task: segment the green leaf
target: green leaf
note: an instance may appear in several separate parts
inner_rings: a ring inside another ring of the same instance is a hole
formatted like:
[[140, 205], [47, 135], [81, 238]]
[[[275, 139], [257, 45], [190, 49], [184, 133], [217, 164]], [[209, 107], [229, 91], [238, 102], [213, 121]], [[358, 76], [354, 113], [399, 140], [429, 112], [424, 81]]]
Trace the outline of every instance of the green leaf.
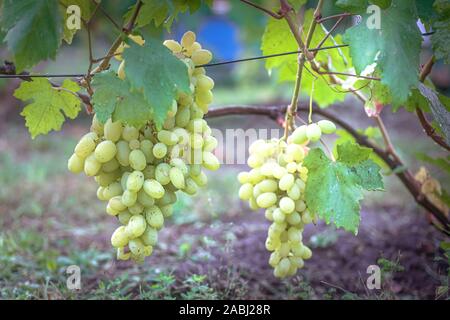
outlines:
[[94, 109], [100, 122], [105, 123], [110, 117], [114, 121], [120, 120], [125, 123], [139, 128], [152, 118], [152, 110], [150, 106], [145, 100], [141, 92], [131, 92], [131, 87], [129, 82], [118, 78], [114, 71], [111, 70], [103, 73], [96, 74], [93, 80], [92, 85], [95, 90], [92, 99]]
[[69, 79], [64, 80], [62, 87], [65, 90], [59, 90], [53, 87], [47, 79], [41, 78], [35, 78], [31, 81], [26, 81], [22, 82], [19, 88], [15, 90], [14, 95], [17, 98], [25, 102], [31, 102], [22, 110], [21, 115], [25, 117], [26, 124], [33, 139], [40, 134], [46, 134], [52, 130], [59, 131], [65, 120], [65, 116], [71, 119], [76, 118], [81, 108], [81, 101], [73, 94], [80, 90], [79, 85]]
[[80, 17], [79, 15], [80, 21], [82, 27], [83, 25], [83, 20], [87, 22], [90, 20], [92, 14], [95, 7], [93, 0], [60, 0], [59, 2], [61, 6], [60, 7], [64, 22], [63, 27], [64, 27], [63, 34], [63, 39], [69, 44], [71, 44], [74, 36], [77, 33], [78, 29], [69, 29], [67, 26], [67, 21], [68, 17], [72, 16], [72, 13], [68, 14], [67, 12], [67, 8], [72, 5], [77, 5], [80, 9]]
[[[164, 26], [168, 30], [170, 30], [172, 24], [177, 18], [180, 13], [184, 13], [189, 10], [190, 14], [196, 12], [201, 6], [203, 2], [210, 7], [212, 4], [212, 0], [157, 0], [159, 1], [151, 0], [142, 0], [143, 4], [136, 22], [137, 27], [141, 28], [146, 26], [152, 24], [156, 27]], [[129, 19], [132, 15], [136, 6], [132, 6], [125, 16], [125, 19]]]
[[432, 43], [434, 52], [437, 59], [442, 59], [446, 64], [450, 64], [450, 16], [447, 15], [440, 20], [433, 23], [433, 29], [435, 32], [431, 38]]
[[442, 158], [435, 158], [431, 157], [424, 153], [418, 153], [415, 155], [417, 159], [431, 164], [439, 168], [448, 174], [450, 174], [450, 156], [449, 156]]
[[369, 4], [367, 0], [338, 0], [337, 2], [336, 0], [336, 5], [341, 8], [348, 12], [355, 13], [360, 13], [366, 10]]
[[5, 0], [3, 6], [1, 17], [1, 28], [7, 31], [5, 39], [9, 50], [13, 53], [17, 72], [20, 72], [35, 65], [42, 60], [50, 58], [54, 59], [56, 55], [57, 50], [61, 43], [61, 34], [62, 30], [61, 21], [61, 17], [58, 10], [58, 4], [56, 0], [34, 1], [36, 0]]
[[[298, 45], [290, 30], [288, 25], [284, 19], [279, 20], [270, 18], [266, 26], [262, 40], [261, 49], [264, 55], [276, 54], [283, 52], [298, 51]], [[302, 81], [301, 85], [302, 93], [306, 95], [311, 95], [313, 84], [314, 82], [314, 88], [313, 99], [320, 107], [325, 107], [335, 102], [344, 100], [346, 95], [339, 91], [331, 85], [322, 77], [316, 78], [305, 69], [302, 74]], [[279, 81], [295, 81], [297, 66], [297, 54], [289, 55], [271, 58], [266, 60], [266, 68], [270, 73], [275, 69], [279, 69]], [[351, 66], [351, 62], [348, 56], [348, 48], [342, 48], [342, 50], [326, 50], [318, 52], [315, 60], [328, 64], [329, 59], [333, 61], [332, 70], [346, 72]], [[318, 26], [312, 39], [310, 47], [316, 46], [325, 35], [325, 31]], [[304, 28], [308, 28], [313, 16], [313, 10], [310, 9], [305, 12], [304, 19]], [[329, 38], [322, 46], [332, 46], [343, 43], [339, 34], [333, 40]]]
[[442, 132], [447, 143], [450, 143], [450, 112], [448, 109], [450, 99], [442, 95], [438, 94], [430, 88], [420, 83], [419, 88], [420, 93], [428, 100], [430, 108], [434, 118], [439, 125], [441, 132]]
[[363, 190], [383, 190], [383, 184], [381, 176], [379, 172], [379, 168], [375, 163], [368, 159], [370, 155], [370, 149], [364, 148], [354, 143], [350, 142], [337, 147], [339, 158], [336, 162], [331, 161], [320, 148], [311, 149], [303, 164], [308, 168], [308, 179], [305, 192], [307, 205], [311, 212], [317, 213], [319, 217], [328, 223], [332, 222], [338, 227], [342, 227], [346, 230], [356, 234], [360, 221], [360, 206], [359, 202], [363, 199]]
[[359, 12], [362, 16], [361, 23], [347, 30], [344, 36], [344, 41], [350, 45], [350, 52], [357, 72], [359, 73], [367, 66], [377, 61], [381, 74], [382, 83], [388, 86], [391, 91], [393, 103], [400, 104], [404, 103], [407, 99], [410, 93], [411, 88], [417, 85], [418, 81], [418, 70], [420, 63], [419, 57], [421, 48], [422, 39], [421, 34], [416, 24], [416, 18], [415, 9], [410, 0], [393, 0], [391, 6], [385, 10], [381, 10], [380, 25], [380, 29], [373, 28], [369, 28], [367, 22], [372, 16], [365, 13], [366, 11]]
[[166, 118], [168, 110], [172, 104], [173, 100], [177, 98], [178, 92], [190, 93], [190, 84], [187, 66], [175, 56], [159, 41], [149, 37], [143, 47], [130, 42], [130, 47], [124, 50], [123, 56], [126, 61], [125, 67], [125, 71], [132, 90], [142, 91], [146, 100], [153, 110], [153, 119], [158, 128], [162, 125]]

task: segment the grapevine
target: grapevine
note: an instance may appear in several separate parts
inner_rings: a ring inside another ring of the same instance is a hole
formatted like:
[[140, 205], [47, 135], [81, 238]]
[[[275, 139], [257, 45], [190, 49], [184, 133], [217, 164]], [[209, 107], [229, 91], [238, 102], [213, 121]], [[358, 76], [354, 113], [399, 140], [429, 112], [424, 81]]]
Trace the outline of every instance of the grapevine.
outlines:
[[[211, 129], [203, 118], [212, 99], [213, 80], [205, 74], [205, 69], [195, 67], [209, 62], [212, 58], [211, 53], [200, 46], [193, 32], [186, 32], [179, 43], [173, 40], [166, 40], [163, 44], [187, 65], [190, 82], [190, 94], [180, 93], [168, 112], [166, 120], [160, 130], [152, 120], [142, 127], [138, 128], [110, 119], [103, 125], [94, 114], [90, 132], [84, 135], [75, 147], [74, 153], [68, 161], [68, 169], [74, 173], [84, 172], [87, 176], [92, 176], [99, 185], [97, 192], [98, 199], [107, 202], [106, 213], [117, 218], [121, 225], [111, 235], [111, 245], [117, 249], [117, 258], [121, 260], [131, 259], [142, 263], [146, 257], [151, 255], [158, 240], [158, 234], [165, 222], [173, 213], [173, 205], [177, 199], [176, 192], [180, 191], [190, 195], [195, 195], [199, 187], [204, 187], [207, 183], [207, 176], [201, 169], [215, 170], [219, 169], [219, 162], [213, 153], [218, 141], [211, 135]], [[116, 53], [117, 59], [121, 61], [118, 71], [118, 77], [123, 80], [126, 76], [124, 70], [125, 59], [120, 55], [127, 47], [126, 43], [122, 43]], [[139, 36], [130, 36], [131, 40], [142, 46], [146, 41]]]

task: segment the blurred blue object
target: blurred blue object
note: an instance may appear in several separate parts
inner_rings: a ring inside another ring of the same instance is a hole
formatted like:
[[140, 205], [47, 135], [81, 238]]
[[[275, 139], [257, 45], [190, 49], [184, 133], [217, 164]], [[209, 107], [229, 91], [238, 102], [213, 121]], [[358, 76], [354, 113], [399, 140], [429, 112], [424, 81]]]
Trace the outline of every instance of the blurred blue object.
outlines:
[[215, 18], [208, 19], [202, 24], [198, 30], [197, 35], [198, 41], [207, 49], [212, 51], [215, 59], [220, 60], [229, 60], [238, 58], [241, 47], [238, 36], [239, 30], [235, 25], [224, 17], [213, 17]]

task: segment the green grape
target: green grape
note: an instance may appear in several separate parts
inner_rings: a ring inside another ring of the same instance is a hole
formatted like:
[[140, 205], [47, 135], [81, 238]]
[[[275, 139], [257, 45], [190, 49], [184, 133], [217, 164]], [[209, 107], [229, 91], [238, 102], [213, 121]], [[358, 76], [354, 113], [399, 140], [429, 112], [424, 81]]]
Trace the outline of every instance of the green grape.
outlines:
[[145, 214], [146, 220], [149, 226], [158, 230], [161, 229], [164, 224], [164, 217], [159, 207], [155, 206], [151, 206], [153, 207], [148, 208], [145, 210]]
[[104, 196], [104, 192], [105, 188], [100, 186], [97, 190], [96, 194], [98, 199], [102, 201], [104, 201], [109, 200]]
[[143, 212], [145, 208], [142, 204], [136, 201], [133, 205], [128, 208], [129, 212], [134, 215], [135, 215], [139, 214]]
[[322, 133], [320, 128], [316, 123], [312, 123], [307, 126], [306, 132], [307, 138], [313, 142], [320, 140], [321, 136]]
[[186, 177], [185, 183], [186, 185], [184, 189], [183, 187], [183, 192], [184, 192], [190, 195], [195, 195], [197, 192], [197, 186], [195, 182], [192, 178], [188, 177], [187, 179]]
[[130, 207], [132, 206], [136, 203], [137, 199], [137, 193], [129, 190], [125, 190], [122, 195], [122, 200], [121, 198], [122, 203], [128, 207]]
[[145, 250], [145, 246], [141, 240], [139, 239], [133, 239], [131, 240], [130, 240], [128, 245], [130, 250], [133, 255], [139, 256], [144, 255]]
[[125, 226], [119, 226], [114, 232], [111, 237], [111, 242], [112, 246], [118, 248], [123, 247], [127, 245], [129, 241]]
[[214, 171], [219, 169], [220, 165], [219, 161], [213, 153], [209, 152], [203, 152], [202, 154], [203, 162], [204, 163], [202, 163], [205, 168], [209, 170]]
[[110, 215], [115, 216], [119, 214], [119, 211], [115, 210], [116, 209], [110, 208], [112, 207], [108, 204], [106, 208], [106, 212]]
[[166, 145], [163, 143], [160, 142], [155, 144], [152, 151], [155, 158], [160, 159], [161, 159], [165, 156], [166, 156], [168, 150]]
[[175, 122], [176, 126], [182, 128], [186, 127], [189, 122], [190, 118], [190, 108], [188, 107], [180, 107], [175, 117]]
[[85, 159], [84, 166], [84, 171], [87, 176], [94, 176], [100, 171], [101, 167], [101, 163], [97, 161], [94, 154], [92, 153]]
[[168, 205], [161, 206], [160, 209], [164, 217], [164, 218], [168, 218], [168, 217], [172, 216], [173, 212], [173, 206], [172, 204], [168, 204]]
[[213, 95], [211, 91], [209, 90], [205, 91], [200, 91], [196, 93], [196, 99], [195, 101], [200, 105], [205, 104], [209, 104], [211, 103], [213, 99]]
[[94, 133], [90, 132], [82, 137], [75, 147], [74, 152], [77, 156], [84, 159], [85, 158], [93, 152], [96, 146], [95, 140], [97, 139], [97, 135]]
[[110, 199], [109, 198], [108, 206], [109, 206], [113, 209], [119, 212], [125, 210], [127, 207], [123, 204], [121, 200], [121, 196], [115, 196]]
[[126, 227], [126, 231], [128, 235], [129, 238], [132, 239], [136, 238], [142, 235], [144, 232], [146, 228], [146, 221], [144, 217], [140, 215], [133, 215], [129, 220], [129, 221]]
[[131, 151], [129, 145], [126, 141], [121, 140], [116, 143], [117, 154], [116, 155], [117, 159], [120, 164], [121, 165], [125, 167], [129, 165], [130, 164], [129, 160], [129, 156]]
[[146, 160], [147, 163], [152, 163], [154, 159], [153, 150], [152, 152], [153, 147], [153, 143], [149, 140], [145, 139], [147, 140], [142, 140], [140, 143], [140, 148], [143, 153], [144, 153]]
[[274, 210], [273, 215], [274, 222], [279, 223], [281, 223], [285, 221], [286, 217], [282, 210], [278, 208]]
[[200, 149], [203, 147], [204, 143], [204, 141], [202, 135], [197, 133], [191, 133], [190, 136], [190, 144], [191, 148], [196, 149]]
[[116, 158], [114, 158], [107, 162], [102, 164], [102, 166], [101, 170], [106, 173], [110, 173], [116, 171], [118, 168], [119, 170], [120, 165]]
[[163, 43], [164, 45], [174, 53], [179, 53], [183, 50], [182, 49], [181, 45], [177, 42], [173, 40], [165, 40]]
[[113, 159], [117, 152], [116, 146], [112, 141], [106, 140], [101, 142], [100, 142], [95, 149], [95, 157], [97, 161], [101, 163], [105, 163]]
[[261, 208], [268, 208], [272, 206], [276, 203], [277, 199], [277, 197], [275, 193], [271, 192], [265, 192], [267, 193], [263, 193], [257, 197], [256, 201], [257, 205]]
[[239, 198], [243, 200], [248, 200], [252, 197], [253, 191], [253, 185], [250, 183], [246, 183], [242, 185], [239, 190]]
[[190, 175], [191, 179], [198, 185], [196, 186], [203, 187], [207, 185], [208, 179], [205, 173], [204, 172], [200, 172], [200, 174], [196, 175]]
[[109, 140], [113, 142], [117, 142], [120, 138], [122, 133], [122, 125], [120, 121], [112, 122], [110, 118], [104, 125], [104, 135], [106, 140]]
[[90, 130], [95, 133], [100, 137], [101, 136], [103, 136], [104, 132], [104, 126], [98, 119], [97, 114], [94, 114], [92, 121], [92, 126], [91, 124]]
[[214, 86], [214, 80], [207, 76], [202, 74], [197, 77], [197, 89], [201, 91], [205, 91], [212, 90]]
[[305, 125], [303, 125], [299, 127], [293, 132], [291, 136], [292, 140], [293, 143], [298, 144], [303, 144], [308, 140], [307, 133], [307, 126]]
[[215, 137], [211, 136], [207, 136], [204, 140], [204, 146], [203, 150], [205, 151], [209, 151], [210, 152], [217, 148], [218, 143], [217, 139]]
[[177, 199], [175, 192], [171, 191], [166, 189], [164, 194], [161, 198], [156, 200], [158, 206], [164, 206], [166, 205], [175, 203]]
[[[183, 176], [187, 176], [189, 173], [189, 169], [185, 162], [182, 159], [178, 158], [172, 158], [170, 161], [170, 165], [177, 168], [182, 172]], [[201, 167], [200, 168], [201, 170]]]
[[140, 239], [142, 240], [145, 245], [155, 246], [157, 244], [158, 240], [158, 230], [155, 230], [157, 229], [151, 227], [147, 227]]
[[169, 174], [171, 167], [169, 164], [165, 163], [161, 163], [157, 165], [155, 171], [155, 179], [162, 185], [166, 185], [170, 183], [170, 178]]
[[322, 133], [327, 134], [331, 134], [335, 132], [336, 131], [336, 127], [334, 123], [328, 120], [321, 120], [317, 123], [320, 128]]
[[300, 230], [294, 227], [292, 227], [288, 229], [288, 237], [289, 241], [296, 242], [300, 242], [302, 239], [302, 235]]
[[134, 127], [128, 125], [124, 127], [122, 133], [122, 139], [129, 142], [133, 140], [137, 140], [139, 137], [139, 130]]
[[301, 195], [301, 193], [300, 189], [297, 184], [294, 184], [287, 192], [288, 197], [295, 201], [300, 199]]
[[258, 183], [257, 185], [261, 191], [262, 192], [276, 192], [278, 189], [278, 182], [272, 179], [264, 179], [264, 180]]
[[78, 155], [74, 153], [69, 159], [68, 162], [68, 169], [73, 173], [79, 173], [83, 171], [84, 169], [84, 158], [79, 157]]
[[130, 166], [135, 170], [142, 171], [146, 166], [146, 159], [144, 153], [139, 149], [135, 150], [133, 150], [130, 152], [129, 159]]
[[142, 171], [144, 175], [145, 179], [151, 179], [155, 178], [155, 166], [151, 165], [147, 165], [145, 169]]
[[131, 150], [139, 149], [141, 146], [139, 141], [135, 139], [133, 141], [132, 139], [129, 143], [129, 146]]
[[128, 224], [129, 221], [132, 216], [128, 211], [123, 211], [118, 214], [118, 219], [120, 223], [124, 225]]
[[282, 197], [279, 203], [280, 210], [284, 212], [282, 213], [288, 214], [292, 213], [295, 209], [295, 204], [293, 200], [291, 198], [287, 197]]
[[302, 222], [302, 219], [299, 213], [297, 212], [292, 212], [292, 213], [286, 216], [286, 221], [291, 225], [297, 225]]
[[136, 192], [137, 192], [142, 188], [144, 181], [144, 176], [142, 172], [140, 171], [133, 171], [128, 177], [126, 184], [126, 188], [131, 191]]
[[184, 189], [186, 185], [183, 173], [180, 169], [176, 167], [172, 167], [169, 172], [170, 180], [175, 187], [179, 189]]
[[187, 48], [191, 47], [194, 43], [196, 39], [196, 36], [194, 32], [190, 31], [187, 31], [182, 37], [181, 42], [181, 46], [185, 48]]
[[146, 179], [143, 186], [145, 192], [153, 198], [155, 199], [159, 199], [163, 197], [165, 192], [163, 187], [157, 180], [151, 179]]
[[155, 202], [154, 199], [145, 192], [144, 189], [142, 189], [138, 192], [137, 197], [137, 201], [143, 205], [145, 207], [149, 207], [153, 205], [154, 205]]
[[178, 128], [178, 127], [173, 130], [173, 133], [177, 134], [178, 140], [178, 144], [183, 145], [187, 145], [185, 144], [189, 143], [190, 138], [189, 134], [187, 130], [183, 128]]
[[212, 55], [210, 51], [202, 49], [199, 50], [192, 53], [192, 61], [193, 61], [195, 65], [201, 65], [209, 63], [212, 59]]
[[306, 205], [304, 201], [300, 200], [297, 200], [295, 203], [295, 210], [299, 211], [297, 212], [302, 212], [306, 209]]
[[166, 146], [170, 146], [175, 145], [178, 141], [178, 136], [174, 133], [170, 131], [164, 130], [162, 130], [158, 132], [157, 136], [159, 141], [160, 141]]
[[282, 176], [279, 182], [279, 186], [280, 190], [286, 191], [290, 189], [294, 185], [295, 181], [295, 177], [291, 174], [287, 173]]

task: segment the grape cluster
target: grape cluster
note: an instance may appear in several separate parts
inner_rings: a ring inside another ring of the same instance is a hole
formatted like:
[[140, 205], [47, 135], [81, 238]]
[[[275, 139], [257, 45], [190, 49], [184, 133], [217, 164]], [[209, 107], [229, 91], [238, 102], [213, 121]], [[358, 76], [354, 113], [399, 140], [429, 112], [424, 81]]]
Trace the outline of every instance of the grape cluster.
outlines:
[[212, 97], [213, 80], [205, 75], [205, 69], [194, 66], [211, 61], [211, 52], [202, 49], [195, 39], [195, 34], [188, 32], [182, 38], [181, 44], [171, 40], [165, 42], [165, 45], [187, 64], [191, 83], [191, 94], [180, 93], [173, 102], [166, 120], [161, 129], [157, 130], [155, 124], [151, 121], [141, 128], [136, 128], [110, 119], [103, 125], [94, 115], [90, 132], [83, 136], [75, 147], [74, 153], [68, 161], [68, 167], [71, 172], [77, 173], [84, 172], [88, 176], [93, 176], [98, 184], [97, 197], [103, 201], [107, 201], [106, 212], [112, 216], [116, 216], [121, 224], [113, 233], [111, 239], [112, 246], [117, 248], [117, 258], [123, 260], [132, 259], [141, 263], [146, 256], [151, 255], [158, 238], [158, 232], [163, 226], [166, 218], [172, 216], [173, 206], [177, 199], [176, 192], [181, 191], [191, 195], [196, 194], [198, 188], [206, 185], [207, 177], [201, 169], [217, 170], [221, 164], [212, 152], [217, 147], [217, 141], [211, 134], [211, 130], [203, 116], [208, 110]]
[[274, 268], [274, 276], [281, 278], [295, 275], [298, 269], [304, 267], [304, 260], [311, 258], [312, 252], [302, 241], [302, 233], [306, 224], [317, 223], [317, 215], [309, 210], [304, 198], [306, 184], [308, 176], [308, 169], [302, 165], [304, 159], [308, 149], [305, 145], [310, 141], [316, 141], [320, 139], [322, 133], [333, 133], [336, 129], [333, 123], [325, 119], [316, 123], [302, 126], [296, 129], [286, 141], [278, 139], [266, 140], [256, 140], [249, 148], [249, 157], [247, 162], [251, 170], [247, 172], [241, 172], [238, 176], [238, 180], [242, 185], [239, 190], [239, 197], [243, 200], [248, 201], [251, 209], [256, 210], [260, 208], [265, 208], [265, 217], [272, 222], [268, 230], [268, 234], [265, 245], [267, 250], [272, 252], [268, 263]]

